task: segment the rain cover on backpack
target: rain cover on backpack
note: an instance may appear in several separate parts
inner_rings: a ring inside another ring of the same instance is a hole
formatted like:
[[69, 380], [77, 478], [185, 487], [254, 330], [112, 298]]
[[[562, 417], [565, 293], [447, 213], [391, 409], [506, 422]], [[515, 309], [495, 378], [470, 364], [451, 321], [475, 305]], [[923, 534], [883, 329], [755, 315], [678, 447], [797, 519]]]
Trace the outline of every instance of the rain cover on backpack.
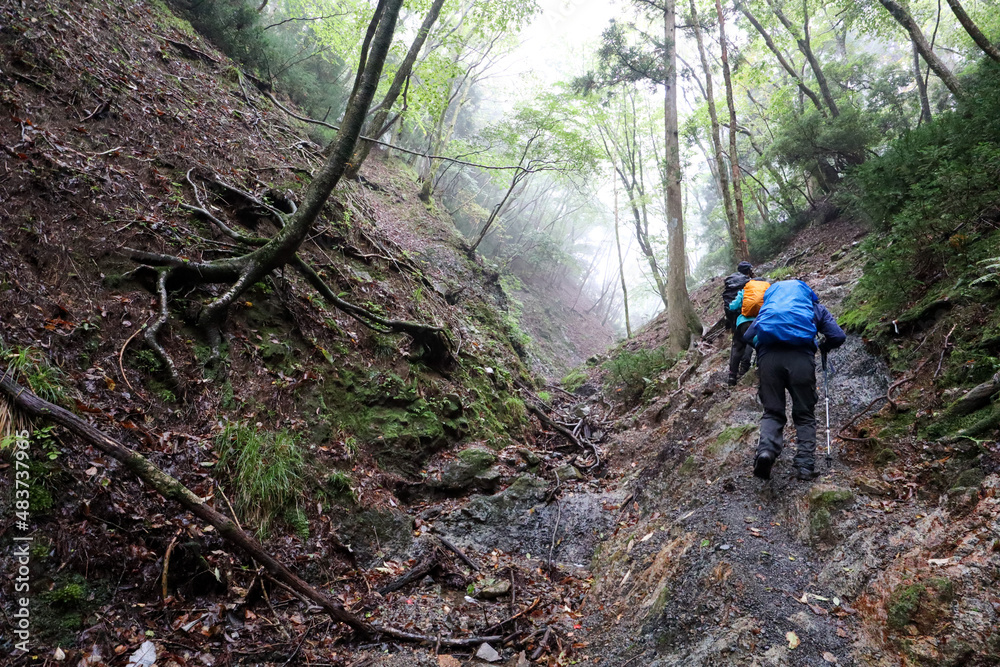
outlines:
[[818, 297], [812, 289], [802, 281], [794, 280], [775, 282], [767, 289], [762, 306], [756, 319], [756, 328], [758, 344], [782, 343], [792, 345], [805, 345], [813, 343], [817, 331], [815, 317], [815, 305], [818, 301]]
[[750, 280], [743, 288], [744, 295], [741, 312], [744, 317], [753, 318], [757, 317], [763, 302], [766, 291], [770, 286], [770, 282], [759, 280]]

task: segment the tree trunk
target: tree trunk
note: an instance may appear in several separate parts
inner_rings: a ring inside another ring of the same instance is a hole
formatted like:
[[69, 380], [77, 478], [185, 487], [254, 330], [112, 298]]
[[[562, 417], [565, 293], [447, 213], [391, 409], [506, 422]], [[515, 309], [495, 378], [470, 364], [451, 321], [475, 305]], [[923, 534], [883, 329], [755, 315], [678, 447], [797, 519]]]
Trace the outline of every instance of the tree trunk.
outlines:
[[[378, 110], [372, 120], [367, 124], [368, 136], [374, 139], [379, 139], [390, 128], [386, 124], [391, 110], [411, 73], [414, 64], [422, 48], [431, 29], [439, 16], [444, 0], [434, 0], [408, 51], [398, 69], [385, 96], [378, 106]], [[356, 177], [361, 166], [374, 144], [363, 140], [357, 147], [350, 161], [345, 177], [350, 178]]]
[[667, 288], [668, 294], [668, 317], [669, 337], [667, 347], [669, 353], [676, 354], [689, 348], [692, 331], [701, 334], [701, 325], [694, 311], [686, 287], [686, 259], [683, 220], [683, 206], [681, 188], [681, 168], [678, 129], [676, 74], [676, 0], [666, 0], [664, 7], [664, 84], [665, 88], [664, 105], [665, 159], [665, 190], [669, 262]]
[[920, 28], [906, 9], [894, 0], [878, 0], [888, 10], [890, 14], [910, 35], [912, 41], [931, 70], [937, 75], [956, 98], [964, 97], [964, 90], [954, 75], [940, 59], [927, 41]]
[[630, 339], [632, 336], [628, 306], [627, 289], [624, 272], [619, 229], [619, 216], [617, 190], [617, 184], [615, 181], [614, 186], [614, 217], [615, 237], [617, 249], [619, 268], [623, 297], [625, 322], [627, 338]]
[[732, 179], [736, 213], [736, 226], [733, 234], [734, 240], [734, 253], [739, 261], [749, 261], [749, 252], [745, 226], [745, 217], [736, 136], [737, 120], [734, 95], [728, 59], [728, 50], [725, 37], [724, 16], [721, 0], [716, 0], [716, 7], [718, 15], [722, 65], [726, 89], [726, 95], [730, 118], [729, 136], [730, 150], [730, 163], [732, 171]]
[[980, 49], [995, 61], [1000, 62], [1000, 49], [993, 45], [972, 20], [965, 11], [959, 0], [947, 0], [947, 1], [953, 12], [963, 27]]
[[332, 144], [333, 150], [304, 193], [302, 204], [287, 220], [284, 227], [264, 245], [244, 256], [219, 262], [241, 267], [240, 275], [227, 292], [202, 310], [198, 322], [211, 333], [214, 354], [218, 346], [218, 328], [230, 304], [246, 290], [272, 271], [290, 262], [311, 230], [329, 196], [343, 175], [360, 135], [368, 109], [374, 96], [391, 43], [402, 0], [383, 0], [379, 5], [369, 27], [370, 41], [362, 51], [362, 63], [339, 130]]
[[919, 52], [917, 45], [911, 39], [914, 72], [921, 109], [921, 113], [917, 123], [918, 127], [923, 122], [929, 122], [933, 119], [927, 91], [927, 87], [921, 70]]
[[716, 166], [714, 170], [722, 197], [732, 245], [735, 254], [739, 245], [738, 222], [729, 188], [729, 178], [724, 162], [720, 127], [715, 103], [711, 72], [702, 34], [696, 7], [695, 0], [690, 0], [691, 16], [702, 66], [705, 74], [705, 83], [704, 90], [709, 113]]
[[829, 109], [832, 116], [836, 118], [840, 115], [839, 109], [833, 97], [822, 69], [811, 48], [808, 29], [808, 14], [805, 19], [804, 29], [804, 38], [799, 37], [794, 25], [791, 23], [773, 0], [767, 0], [775, 15], [795, 40], [800, 51], [806, 58], [815, 77], [824, 101]]
[[751, 23], [764, 40], [768, 47], [776, 57], [781, 65], [796, 83], [801, 93], [809, 97], [821, 115], [826, 117], [827, 113], [817, 93], [807, 86], [792, 66], [777, 47], [769, 33], [750, 11], [743, 2], [736, 1], [736, 6]]

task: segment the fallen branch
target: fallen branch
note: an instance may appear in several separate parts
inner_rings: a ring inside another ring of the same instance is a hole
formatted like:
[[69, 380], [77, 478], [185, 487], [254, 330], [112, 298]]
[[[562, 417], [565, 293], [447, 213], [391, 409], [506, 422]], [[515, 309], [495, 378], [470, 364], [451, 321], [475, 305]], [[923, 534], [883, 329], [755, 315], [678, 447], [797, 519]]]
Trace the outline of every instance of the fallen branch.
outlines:
[[937, 378], [940, 372], [943, 363], [943, 359], [948, 348], [949, 340], [951, 335], [957, 326], [957, 322], [947, 334], [942, 348], [937, 367], [933, 376], [933, 378]]
[[397, 579], [377, 589], [378, 593], [382, 595], [399, 590], [413, 582], [421, 579], [425, 576], [439, 564], [441, 553], [437, 548], [432, 548], [429, 553], [408, 571]]
[[485, 632], [490, 632], [502, 629], [506, 625], [531, 612], [539, 605], [541, 598], [535, 598], [535, 600], [526, 608], [502, 621], [491, 626], [486, 629]]
[[478, 572], [481, 569], [459, 548], [442, 535], [435, 533], [435, 535], [443, 545], [454, 553], [474, 571]]
[[37, 396], [17, 383], [9, 369], [0, 378], [0, 392], [22, 413], [49, 421], [66, 429], [87, 443], [113, 458], [168, 500], [173, 500], [199, 518], [213, 526], [222, 537], [258, 562], [284, 587], [317, 605], [334, 619], [368, 636], [382, 635], [405, 641], [433, 643], [438, 640], [441, 645], [461, 647], [502, 640], [503, 636], [494, 636], [459, 638], [441, 638], [405, 632], [391, 627], [373, 626], [347, 610], [327, 595], [297, 576], [263, 549], [259, 542], [242, 530], [235, 522], [208, 505], [178, 480], [162, 471], [143, 456], [129, 449], [100, 430], [68, 411]]
[[551, 634], [551, 627], [547, 627], [542, 639], [536, 649], [530, 657], [531, 661], [535, 661], [539, 659], [549, 641]]
[[189, 58], [202, 60], [207, 63], [213, 65], [218, 65], [219, 61], [207, 54], [185, 43], [160, 35], [154, 35], [163, 40], [178, 50], [185, 56]]
[[259, 542], [242, 530], [231, 520], [208, 505], [178, 480], [162, 471], [143, 456], [129, 449], [103, 432], [70, 412], [39, 397], [19, 385], [9, 370], [0, 377], [0, 390], [20, 410], [30, 416], [44, 419], [63, 427], [86, 442], [118, 461], [166, 499], [175, 501], [196, 516], [211, 525], [228, 541], [260, 563], [277, 578], [318, 605], [333, 618], [368, 636], [378, 631], [367, 622], [349, 612], [331, 598], [297, 576], [263, 549]]
[[378, 632], [385, 636], [407, 641], [434, 644], [439, 644], [442, 646], [463, 647], [476, 646], [483, 643], [498, 642], [504, 639], [502, 635], [497, 635], [461, 638], [450, 638], [419, 634], [407, 632], [389, 627], [379, 627]]
[[562, 435], [573, 444], [581, 449], [585, 449], [589, 448], [593, 453], [595, 457], [595, 463], [588, 468], [595, 468], [601, 464], [601, 459], [595, 444], [589, 442], [585, 445], [569, 430], [555, 422], [550, 418], [539, 408], [534, 405], [529, 401], [525, 404], [529, 411], [537, 416], [542, 423], [549, 426]]

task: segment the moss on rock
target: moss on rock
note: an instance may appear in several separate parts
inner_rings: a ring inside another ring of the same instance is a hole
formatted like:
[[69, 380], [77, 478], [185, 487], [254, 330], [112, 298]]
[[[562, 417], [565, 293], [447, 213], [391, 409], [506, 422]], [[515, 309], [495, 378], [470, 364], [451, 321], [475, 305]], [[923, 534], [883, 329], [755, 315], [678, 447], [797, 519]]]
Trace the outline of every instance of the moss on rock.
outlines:
[[900, 585], [894, 590], [886, 605], [888, 623], [891, 628], [900, 630], [910, 623], [919, 608], [921, 598], [926, 591], [925, 585], [916, 584]]

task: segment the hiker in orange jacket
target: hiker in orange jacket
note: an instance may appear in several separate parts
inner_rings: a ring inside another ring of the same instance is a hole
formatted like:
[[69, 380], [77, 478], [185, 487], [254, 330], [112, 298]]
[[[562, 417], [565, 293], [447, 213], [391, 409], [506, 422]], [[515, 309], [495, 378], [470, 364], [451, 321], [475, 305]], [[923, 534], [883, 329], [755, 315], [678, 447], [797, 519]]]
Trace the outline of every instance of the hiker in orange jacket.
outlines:
[[739, 313], [736, 322], [730, 357], [730, 369], [728, 381], [729, 386], [735, 386], [740, 378], [749, 371], [753, 352], [753, 348], [744, 339], [744, 334], [752, 324], [763, 302], [764, 294], [771, 283], [753, 278], [752, 266], [749, 274], [751, 278], [738, 293], [736, 297], [726, 308], [731, 312]]

